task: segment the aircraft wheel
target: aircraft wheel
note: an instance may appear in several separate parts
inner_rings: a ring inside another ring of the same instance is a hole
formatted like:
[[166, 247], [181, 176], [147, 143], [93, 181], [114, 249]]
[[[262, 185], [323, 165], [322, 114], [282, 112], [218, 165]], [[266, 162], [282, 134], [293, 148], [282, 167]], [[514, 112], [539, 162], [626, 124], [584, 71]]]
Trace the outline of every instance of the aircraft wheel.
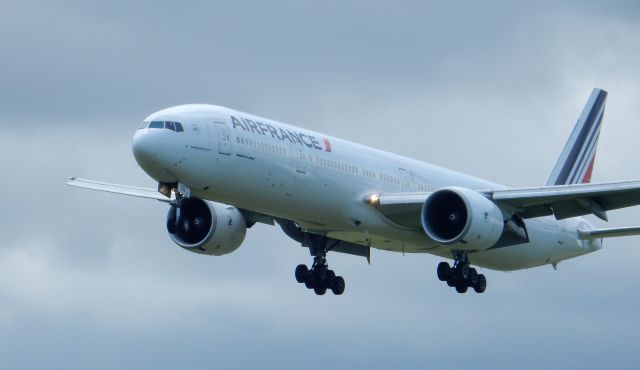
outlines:
[[314, 291], [316, 295], [323, 295], [325, 294], [327, 289], [326, 286], [318, 286], [314, 288]]
[[340, 295], [344, 293], [345, 287], [345, 283], [344, 279], [340, 276], [337, 276], [333, 281], [333, 283], [331, 287], [332, 292], [336, 295]]
[[478, 281], [478, 274], [476, 269], [474, 268], [470, 268], [469, 272], [468, 281], [468, 285], [471, 287], [475, 287]]
[[473, 287], [476, 293], [483, 293], [486, 289], [486, 279], [484, 275], [483, 274], [479, 274], [477, 277], [477, 282]]
[[313, 267], [311, 271], [311, 275], [316, 282], [321, 283], [325, 281], [326, 281], [327, 271], [325, 268], [319, 267]]
[[446, 281], [450, 274], [451, 270], [450, 265], [446, 262], [443, 261], [438, 264], [437, 269], [437, 275], [439, 280], [442, 281]]
[[307, 281], [309, 277], [309, 271], [307, 266], [303, 264], [301, 264], [296, 267], [295, 272], [295, 277], [297, 282], [299, 283], [303, 283]]
[[449, 287], [454, 287], [456, 284], [455, 276], [452, 274], [450, 274], [447, 279], [446, 282]]
[[463, 283], [459, 284], [457, 284], [456, 283], [455, 288], [457, 292], [463, 294], [461, 293], [466, 293], [468, 288], [467, 284]]
[[331, 287], [332, 287], [334, 282], [336, 278], [336, 275], [334, 271], [332, 270], [327, 270], [326, 274], [325, 275], [326, 286]]
[[458, 279], [464, 281], [468, 279], [470, 271], [470, 267], [466, 264], [459, 264], [456, 269], [456, 274]]

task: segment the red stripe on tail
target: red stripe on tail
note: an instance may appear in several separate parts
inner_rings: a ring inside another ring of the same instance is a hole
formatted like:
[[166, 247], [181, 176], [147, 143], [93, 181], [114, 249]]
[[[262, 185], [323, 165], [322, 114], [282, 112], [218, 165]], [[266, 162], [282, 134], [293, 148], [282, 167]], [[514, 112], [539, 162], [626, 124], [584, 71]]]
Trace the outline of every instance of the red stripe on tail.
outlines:
[[589, 183], [591, 182], [592, 172], [594, 167], [595, 159], [595, 154], [582, 180], [583, 185], [584, 184]]

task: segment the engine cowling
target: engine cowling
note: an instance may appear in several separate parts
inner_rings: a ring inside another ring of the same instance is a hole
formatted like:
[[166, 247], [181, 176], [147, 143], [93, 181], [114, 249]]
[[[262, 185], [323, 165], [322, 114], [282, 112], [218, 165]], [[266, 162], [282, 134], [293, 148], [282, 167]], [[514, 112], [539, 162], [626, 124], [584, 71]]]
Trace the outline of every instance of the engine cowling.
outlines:
[[191, 252], [218, 256], [234, 252], [242, 243], [246, 234], [246, 222], [243, 216], [237, 208], [224, 204], [193, 198], [183, 199], [180, 209], [172, 205], [167, 217], [167, 229], [172, 240], [181, 247]]
[[496, 204], [478, 192], [469, 189], [457, 187], [448, 187], [436, 191], [427, 198], [423, 206], [421, 216], [423, 229], [429, 237], [439, 244], [461, 250], [483, 250], [492, 246], [498, 241], [502, 234], [504, 226], [504, 221], [502, 212]]

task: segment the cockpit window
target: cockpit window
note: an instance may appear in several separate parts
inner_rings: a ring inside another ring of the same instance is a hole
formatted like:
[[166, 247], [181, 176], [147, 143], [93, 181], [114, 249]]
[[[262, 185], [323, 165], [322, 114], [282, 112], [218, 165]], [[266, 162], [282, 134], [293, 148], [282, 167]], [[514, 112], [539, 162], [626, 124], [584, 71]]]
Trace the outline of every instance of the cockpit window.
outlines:
[[[151, 122], [146, 122], [148, 125], [149, 130], [150, 129], [168, 129], [177, 132], [184, 132], [184, 130], [182, 124], [178, 122], [170, 121], [153, 121]], [[147, 125], [143, 124], [142, 128], [143, 128], [147, 127]]]

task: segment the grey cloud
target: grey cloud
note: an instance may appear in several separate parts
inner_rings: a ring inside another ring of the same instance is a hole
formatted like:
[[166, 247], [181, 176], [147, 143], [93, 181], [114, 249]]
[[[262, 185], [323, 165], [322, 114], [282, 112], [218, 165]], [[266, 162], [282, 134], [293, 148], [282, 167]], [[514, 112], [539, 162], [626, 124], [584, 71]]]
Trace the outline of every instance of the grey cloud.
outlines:
[[[402, 2], [391, 5], [384, 2], [235, 2], [230, 4], [150, 2], [23, 2], [4, 3], [0, 24], [0, 110], [3, 213], [0, 229], [0, 357], [9, 368], [293, 368], [485, 367], [492, 368], [635, 368], [638, 299], [634, 293], [639, 253], [632, 239], [609, 240], [602, 251], [560, 264], [559, 272], [547, 267], [511, 273], [487, 271], [490, 287], [485, 295], [457, 295], [433, 277], [438, 258], [428, 255], [403, 255], [374, 251], [371, 266], [358, 257], [331, 255], [331, 266], [347, 278], [347, 291], [343, 297], [317, 297], [293, 282], [293, 266], [309, 260], [308, 252], [274, 228], [259, 226], [249, 231], [246, 243], [233, 255], [212, 259], [181, 251], [164, 232], [165, 205], [66, 188], [63, 180], [71, 175], [153, 187], [130, 155], [131, 134], [146, 115], [165, 106], [194, 102], [219, 103], [517, 186], [542, 184], [592, 87], [600, 86], [610, 91], [594, 180], [605, 181], [640, 178], [636, 149], [640, 52], [638, 13], [636, 2], [543, 4]], [[637, 225], [640, 210], [612, 211], [610, 225]]]

